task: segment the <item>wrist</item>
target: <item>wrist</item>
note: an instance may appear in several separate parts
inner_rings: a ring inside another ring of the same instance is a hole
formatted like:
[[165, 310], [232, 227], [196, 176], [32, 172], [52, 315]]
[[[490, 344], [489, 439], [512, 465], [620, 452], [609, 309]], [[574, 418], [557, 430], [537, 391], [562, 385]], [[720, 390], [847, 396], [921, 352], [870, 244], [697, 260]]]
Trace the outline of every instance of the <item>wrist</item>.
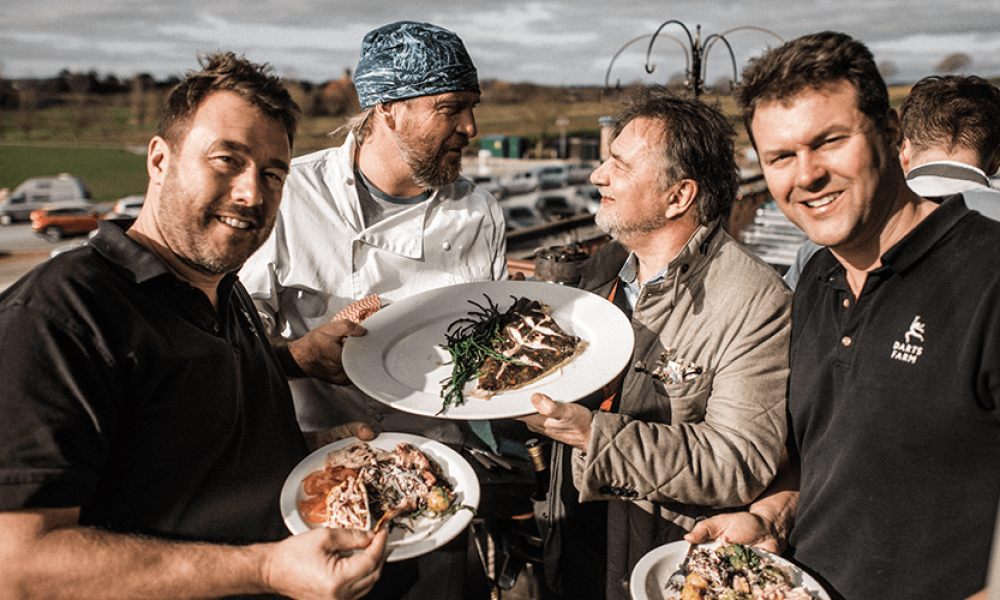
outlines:
[[307, 375], [295, 358], [289, 343], [285, 338], [277, 337], [270, 340], [274, 351], [280, 365], [287, 378], [302, 378], [307, 377]]

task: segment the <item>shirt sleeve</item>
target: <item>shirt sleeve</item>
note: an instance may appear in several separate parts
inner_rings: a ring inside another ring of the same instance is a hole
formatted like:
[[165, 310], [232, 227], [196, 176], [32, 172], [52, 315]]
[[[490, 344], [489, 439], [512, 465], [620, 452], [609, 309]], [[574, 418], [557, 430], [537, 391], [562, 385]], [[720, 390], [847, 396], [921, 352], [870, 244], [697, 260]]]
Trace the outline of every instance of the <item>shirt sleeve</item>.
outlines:
[[82, 324], [64, 323], [23, 305], [9, 305], [0, 310], [0, 346], [5, 349], [0, 365], [0, 376], [4, 389], [0, 407], [0, 510], [84, 506], [94, 493], [100, 470], [107, 461], [111, 436], [114, 431], [117, 393], [109, 382], [110, 358], [83, 333]]

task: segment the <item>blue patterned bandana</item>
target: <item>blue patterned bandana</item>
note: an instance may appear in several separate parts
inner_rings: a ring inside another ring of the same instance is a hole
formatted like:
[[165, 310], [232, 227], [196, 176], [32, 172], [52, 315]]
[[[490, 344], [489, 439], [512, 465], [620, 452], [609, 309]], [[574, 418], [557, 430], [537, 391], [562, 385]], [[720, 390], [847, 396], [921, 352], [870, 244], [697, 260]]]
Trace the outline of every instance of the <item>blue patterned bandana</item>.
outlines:
[[476, 69], [461, 40], [455, 33], [428, 23], [401, 21], [370, 31], [362, 42], [361, 57], [353, 80], [363, 109], [385, 102], [455, 91], [480, 91]]

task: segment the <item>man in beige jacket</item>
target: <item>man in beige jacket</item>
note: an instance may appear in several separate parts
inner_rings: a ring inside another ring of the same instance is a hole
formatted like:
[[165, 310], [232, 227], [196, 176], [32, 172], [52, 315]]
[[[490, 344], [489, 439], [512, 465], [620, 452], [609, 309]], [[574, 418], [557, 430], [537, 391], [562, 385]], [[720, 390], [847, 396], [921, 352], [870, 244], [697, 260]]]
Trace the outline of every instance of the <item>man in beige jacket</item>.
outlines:
[[[639, 558], [656, 546], [681, 539], [699, 518], [754, 499], [773, 479], [786, 435], [785, 409], [791, 294], [777, 273], [728, 235], [724, 228], [737, 193], [738, 172], [733, 153], [733, 130], [719, 111], [701, 102], [654, 91], [639, 93], [616, 118], [610, 157], [590, 178], [601, 189], [602, 203], [596, 221], [615, 239], [583, 265], [581, 287], [611, 299], [630, 316], [636, 339], [633, 368], [629, 368], [603, 397], [567, 404], [537, 393], [532, 399], [539, 414], [523, 418], [531, 429], [555, 439], [549, 499], [535, 508], [546, 539], [546, 573], [550, 587], [577, 597], [605, 597], [594, 576], [606, 562], [606, 598], [628, 599], [628, 578]], [[606, 545], [596, 523], [607, 514]]]

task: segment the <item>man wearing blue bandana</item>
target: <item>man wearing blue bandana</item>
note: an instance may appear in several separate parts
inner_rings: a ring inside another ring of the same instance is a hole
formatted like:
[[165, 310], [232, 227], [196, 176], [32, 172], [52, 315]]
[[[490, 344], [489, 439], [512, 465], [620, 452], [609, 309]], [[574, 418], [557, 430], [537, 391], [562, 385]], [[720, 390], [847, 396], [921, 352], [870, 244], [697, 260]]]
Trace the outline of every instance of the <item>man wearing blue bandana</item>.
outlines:
[[[463, 43], [455, 33], [431, 24], [403, 21], [378, 28], [365, 35], [354, 80], [363, 111], [344, 126], [350, 131], [343, 145], [293, 159], [274, 231], [268, 241], [244, 266], [241, 275], [290, 378], [298, 418], [303, 431], [325, 431], [333, 425], [362, 420], [379, 432], [407, 432], [455, 444], [475, 438], [473, 432], [493, 443], [488, 424], [429, 418], [400, 412], [363, 394], [355, 385], [332, 385], [341, 374], [339, 341], [331, 318], [354, 302], [376, 294], [385, 305], [424, 291], [460, 283], [507, 278], [505, 228], [501, 209], [491, 194], [460, 175], [462, 151], [477, 132], [473, 109], [481, 97], [477, 73]], [[460, 598], [465, 553], [455, 552], [459, 564], [430, 576], [421, 563], [420, 580], [431, 578], [437, 590], [456, 586]]]
[[456, 444], [469, 438], [468, 424], [402, 413], [372, 399], [353, 386], [330, 385], [339, 371], [339, 347], [329, 342], [330, 319], [353, 302], [375, 294], [384, 305], [427, 290], [459, 283], [506, 279], [505, 233], [502, 212], [493, 196], [460, 175], [462, 150], [477, 133], [473, 110], [480, 97], [477, 72], [461, 40], [454, 33], [427, 23], [397, 22], [366, 34], [354, 80], [363, 111], [343, 127], [349, 131], [345, 144], [294, 159], [273, 235], [244, 266], [241, 276], [256, 303], [270, 335], [277, 341], [291, 382], [300, 423], [305, 431], [326, 431], [330, 425], [363, 420], [379, 431], [413, 433]]

